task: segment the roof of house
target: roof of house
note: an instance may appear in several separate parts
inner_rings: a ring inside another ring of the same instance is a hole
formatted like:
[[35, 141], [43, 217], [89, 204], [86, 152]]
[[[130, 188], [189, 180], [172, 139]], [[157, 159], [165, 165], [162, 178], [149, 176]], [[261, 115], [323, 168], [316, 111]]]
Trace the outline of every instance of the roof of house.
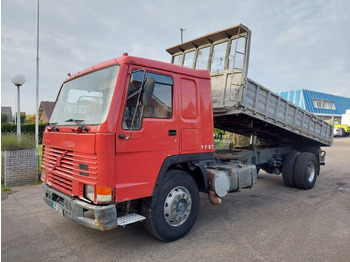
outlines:
[[[280, 92], [275, 92], [287, 100], [308, 111], [312, 113], [324, 115], [341, 115], [345, 113], [347, 109], [350, 109], [350, 98], [319, 92], [310, 90], [303, 89], [288, 91]], [[316, 101], [328, 101], [334, 103], [334, 109], [316, 107]]]
[[39, 109], [39, 116], [43, 114], [45, 114], [48, 119], [50, 117], [55, 104], [55, 102], [45, 101], [41, 101]]
[[5, 107], [1, 107], [1, 114], [3, 114], [7, 115], [8, 119], [8, 122], [12, 122], [13, 120], [12, 112], [12, 108], [11, 107], [3, 106]]

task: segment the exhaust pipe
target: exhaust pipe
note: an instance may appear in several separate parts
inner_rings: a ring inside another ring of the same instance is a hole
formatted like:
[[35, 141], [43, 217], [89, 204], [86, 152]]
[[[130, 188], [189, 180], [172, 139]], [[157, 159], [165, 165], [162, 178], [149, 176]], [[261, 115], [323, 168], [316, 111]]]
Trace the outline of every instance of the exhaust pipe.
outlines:
[[218, 205], [222, 203], [221, 197], [220, 199], [211, 189], [208, 194], [208, 196], [210, 203], [214, 205]]

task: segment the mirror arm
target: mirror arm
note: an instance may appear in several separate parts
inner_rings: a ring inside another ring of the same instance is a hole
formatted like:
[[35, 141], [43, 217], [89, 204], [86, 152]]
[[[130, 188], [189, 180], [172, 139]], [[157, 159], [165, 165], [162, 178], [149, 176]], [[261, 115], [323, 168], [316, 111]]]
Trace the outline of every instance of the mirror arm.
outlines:
[[[133, 117], [131, 122], [130, 131], [128, 137], [124, 138], [127, 140], [129, 140], [130, 139], [132, 134], [133, 128], [134, 123], [137, 111], [137, 110], [140, 106], [141, 104], [140, 97], [141, 99], [141, 92], [142, 94], [141, 90], [138, 95], [137, 104], [135, 108], [135, 113], [134, 111]], [[143, 105], [140, 111], [140, 117], [142, 116], [143, 112]]]
[[[130, 139], [132, 134], [133, 128], [134, 123], [137, 111], [141, 104], [141, 96], [143, 87], [141, 86], [141, 88], [140, 88], [137, 100], [137, 104], [135, 108], [135, 112], [134, 112], [130, 128], [129, 136], [124, 139], [128, 140]], [[143, 73], [142, 86], [143, 84], [145, 80], [146, 74], [146, 70], [144, 69], [138, 69], [140, 70], [133, 71], [133, 73], [138, 71], [142, 71], [145, 73]], [[140, 118], [142, 117], [143, 113], [143, 104], [140, 111]]]

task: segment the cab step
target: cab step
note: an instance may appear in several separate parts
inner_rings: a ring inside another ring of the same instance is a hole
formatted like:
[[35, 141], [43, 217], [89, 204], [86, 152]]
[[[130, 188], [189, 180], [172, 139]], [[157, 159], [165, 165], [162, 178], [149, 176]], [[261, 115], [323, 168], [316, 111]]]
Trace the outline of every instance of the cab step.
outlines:
[[135, 213], [131, 213], [133, 214], [130, 214], [123, 216], [117, 218], [117, 222], [118, 226], [125, 226], [133, 223], [142, 221], [146, 219], [144, 216]]

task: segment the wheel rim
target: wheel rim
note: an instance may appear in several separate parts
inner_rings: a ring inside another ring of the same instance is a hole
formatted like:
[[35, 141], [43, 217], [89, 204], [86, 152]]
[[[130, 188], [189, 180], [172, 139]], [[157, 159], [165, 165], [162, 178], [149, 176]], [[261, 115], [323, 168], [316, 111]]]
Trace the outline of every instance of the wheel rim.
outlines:
[[192, 203], [191, 196], [189, 192], [186, 188], [181, 186], [177, 186], [172, 190], [168, 194], [164, 204], [164, 216], [168, 224], [172, 226], [179, 226], [183, 224], [188, 218], [191, 211]]
[[316, 168], [314, 162], [310, 162], [307, 169], [307, 178], [310, 183], [312, 183], [315, 177], [316, 173]]

